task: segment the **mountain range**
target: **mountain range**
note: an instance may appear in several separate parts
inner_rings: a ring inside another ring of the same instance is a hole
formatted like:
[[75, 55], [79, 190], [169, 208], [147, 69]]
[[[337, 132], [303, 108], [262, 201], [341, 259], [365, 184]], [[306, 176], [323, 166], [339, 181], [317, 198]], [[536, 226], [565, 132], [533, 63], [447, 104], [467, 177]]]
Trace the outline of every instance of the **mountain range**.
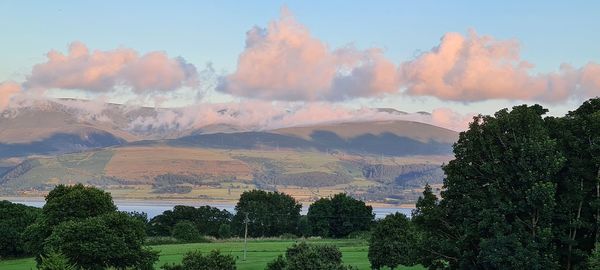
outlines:
[[[282, 189], [282, 184], [306, 200], [324, 192], [318, 191], [296, 192], [297, 190], [329, 187], [331, 192], [339, 191], [352, 192], [375, 200], [388, 199], [411, 189], [417, 189], [426, 182], [441, 183], [440, 165], [451, 158], [451, 146], [458, 138], [457, 132], [428, 124], [400, 119], [343, 121], [283, 127], [270, 129], [221, 123], [199, 126], [157, 125], [144, 128], [134, 125], [140, 119], [151, 119], [163, 113], [166, 109], [95, 103], [78, 100], [37, 101], [27, 106], [5, 111], [0, 118], [0, 182], [4, 195], [40, 195], [55, 184], [80, 182], [101, 186], [129, 198], [135, 195], [122, 191], [135, 187], [144, 190], [142, 198], [197, 198], [226, 200], [247, 188]], [[378, 108], [378, 112], [395, 116], [407, 115], [408, 113], [388, 108]], [[210, 195], [203, 192], [212, 189], [227, 189], [227, 194]], [[234, 118], [243, 112], [221, 110], [217, 112]], [[381, 196], [377, 194], [387, 187], [392, 191]]]

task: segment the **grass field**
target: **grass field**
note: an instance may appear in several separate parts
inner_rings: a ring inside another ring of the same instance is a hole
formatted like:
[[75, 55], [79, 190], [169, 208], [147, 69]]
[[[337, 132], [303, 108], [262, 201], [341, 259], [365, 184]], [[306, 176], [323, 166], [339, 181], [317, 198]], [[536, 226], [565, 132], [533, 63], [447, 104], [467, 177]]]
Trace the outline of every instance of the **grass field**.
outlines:
[[[288, 247], [297, 241], [293, 240], [252, 240], [248, 242], [248, 248], [247, 259], [243, 261], [243, 241], [233, 241], [209, 243], [167, 245], [153, 246], [152, 248], [160, 251], [160, 257], [159, 262], [155, 265], [157, 269], [166, 263], [177, 263], [181, 261], [183, 254], [189, 251], [198, 250], [203, 252], [207, 252], [214, 249], [218, 249], [225, 254], [231, 254], [237, 258], [237, 268], [240, 270], [260, 270], [265, 269], [267, 263], [275, 258], [280, 254], [283, 254]], [[361, 240], [349, 240], [345, 239], [341, 240], [319, 239], [317, 240], [308, 240], [308, 242], [322, 244], [332, 244], [338, 247], [342, 251], [344, 263], [366, 270], [370, 268], [367, 256], [368, 247], [366, 242]], [[0, 269], [5, 270], [26, 270], [35, 269], [35, 263], [33, 258], [0, 261]], [[425, 269], [421, 267], [417, 266], [415, 267], [402, 267], [398, 269]]]

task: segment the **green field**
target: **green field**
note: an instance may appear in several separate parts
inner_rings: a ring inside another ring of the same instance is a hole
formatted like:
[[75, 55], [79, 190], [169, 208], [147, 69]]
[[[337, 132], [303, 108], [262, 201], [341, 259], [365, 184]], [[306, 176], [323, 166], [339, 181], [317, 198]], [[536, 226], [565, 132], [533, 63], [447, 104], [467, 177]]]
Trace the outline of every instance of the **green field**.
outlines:
[[[237, 258], [237, 266], [239, 270], [260, 270], [265, 269], [267, 263], [279, 255], [284, 253], [287, 247], [293, 244], [296, 240], [252, 240], [248, 242], [248, 251], [246, 261], [243, 261], [243, 241], [233, 241], [206, 243], [166, 245], [153, 246], [153, 249], [160, 251], [160, 258], [156, 268], [166, 263], [180, 262], [182, 257], [186, 252], [194, 250], [199, 250], [203, 252], [207, 252], [213, 249], [218, 249], [227, 254], [231, 254]], [[342, 250], [344, 263], [358, 267], [360, 269], [370, 269], [367, 254], [368, 247], [366, 242], [361, 240], [341, 240], [320, 239], [316, 240], [309, 240], [307, 242], [323, 244], [333, 244]], [[0, 261], [0, 269], [5, 270], [26, 270], [35, 269], [35, 262], [32, 258]], [[398, 269], [424, 269], [421, 267], [406, 267]]]

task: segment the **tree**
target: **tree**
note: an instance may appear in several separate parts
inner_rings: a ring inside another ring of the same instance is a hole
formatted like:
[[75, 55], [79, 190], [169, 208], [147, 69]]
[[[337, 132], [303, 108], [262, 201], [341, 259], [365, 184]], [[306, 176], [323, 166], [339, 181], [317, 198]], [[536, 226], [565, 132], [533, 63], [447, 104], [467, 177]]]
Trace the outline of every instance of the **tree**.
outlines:
[[184, 220], [179, 222], [174, 226], [172, 234], [173, 237], [181, 241], [188, 242], [195, 242], [201, 239], [202, 238], [200, 234], [195, 226], [192, 222]]
[[367, 206], [364, 202], [353, 198], [344, 193], [339, 193], [330, 198], [322, 198], [310, 205], [307, 216], [309, 225], [311, 228], [312, 234], [324, 237], [344, 237], [353, 232], [364, 231], [369, 229], [374, 219], [374, 215], [371, 206]]
[[542, 116], [548, 111], [538, 105], [529, 106], [523, 105], [514, 107], [511, 112], [506, 109], [498, 111], [494, 116], [476, 116], [467, 131], [460, 133], [458, 142], [454, 144], [454, 159], [443, 168], [447, 177], [444, 181], [444, 190], [441, 194], [442, 199], [439, 203], [440, 212], [430, 211], [422, 205], [421, 209], [425, 213], [429, 212], [433, 216], [425, 215], [423, 224], [431, 224], [425, 221], [431, 217], [439, 219], [438, 223], [444, 226], [441, 231], [436, 232], [440, 227], [436, 226], [421, 228], [439, 244], [432, 247], [438, 250], [427, 250], [428, 254], [427, 259], [421, 262], [429, 266], [434, 262], [447, 261], [450, 268], [526, 269], [555, 269], [559, 267], [553, 235], [553, 217], [557, 204], [555, 196], [557, 189], [557, 173], [564, 167], [565, 159], [559, 150], [556, 140], [551, 137]]
[[375, 226], [369, 244], [368, 256], [372, 269], [379, 269], [386, 266], [393, 269], [400, 265], [411, 266], [416, 264], [418, 252], [419, 252], [416, 245], [418, 238], [415, 230], [409, 219], [404, 214], [396, 213], [387, 216]]
[[51, 251], [46, 255], [41, 257], [41, 262], [39, 266], [38, 265], [38, 270], [75, 270], [78, 268], [73, 264], [72, 264], [66, 256], [59, 252]]
[[231, 228], [229, 224], [223, 223], [225, 224], [221, 224], [218, 231], [218, 237], [221, 239], [226, 239], [231, 237]]
[[297, 244], [295, 244], [288, 248], [284, 257], [281, 255], [267, 265], [267, 270], [293, 270], [316, 269], [345, 270], [354, 268], [342, 264], [342, 255], [337, 247], [330, 245], [310, 245], [304, 242]]
[[23, 234], [25, 230], [25, 228], [34, 223], [41, 215], [41, 209], [14, 203], [7, 201], [0, 201], [0, 258], [22, 256], [27, 254], [25, 247]]
[[208, 255], [204, 255], [199, 251], [194, 251], [186, 253], [183, 258], [181, 264], [174, 264], [170, 265], [166, 264], [161, 267], [162, 269], [169, 270], [233, 270], [237, 269], [235, 260], [233, 256], [221, 254], [219, 250], [212, 250]]
[[69, 221], [63, 222], [56, 226], [51, 235], [46, 241], [44, 248], [49, 251], [59, 251], [77, 265], [87, 269], [104, 269], [108, 267], [121, 268], [133, 267], [146, 269], [158, 259], [158, 254], [143, 247], [145, 236], [145, 229], [142, 222], [122, 212], [114, 212], [99, 216], [76, 221]]
[[168, 210], [153, 218], [149, 223], [149, 234], [159, 236], [170, 236], [175, 225], [181, 221], [189, 221], [193, 223], [201, 235], [219, 236], [218, 230], [222, 224], [230, 224], [232, 218], [232, 214], [225, 210], [221, 210], [217, 208], [208, 206], [202, 206], [197, 208], [190, 206], [177, 205], [172, 210]]
[[577, 269], [583, 267], [586, 258], [598, 242], [599, 233], [600, 205], [599, 199], [600, 195], [600, 97], [585, 102], [576, 110], [568, 113], [565, 117], [550, 117], [546, 119], [548, 129], [552, 137], [556, 139], [560, 150], [566, 158], [565, 166], [559, 173], [557, 187], [557, 208], [554, 219], [554, 232], [556, 236], [559, 260], [564, 269]]
[[70, 221], [77, 221], [92, 217], [96, 217], [105, 214], [115, 212], [117, 208], [114, 204], [110, 194], [94, 187], [87, 187], [81, 184], [77, 184], [72, 186], [60, 185], [56, 186], [45, 198], [46, 202], [41, 212], [42, 217], [35, 223], [29, 226], [25, 231], [23, 235], [28, 252], [32, 254], [36, 255], [36, 262], [40, 263], [40, 256], [45, 252], [44, 247], [44, 240], [49, 237], [56, 226], [63, 222]]
[[426, 184], [422, 196], [418, 198], [415, 208], [412, 212], [412, 222], [415, 228], [418, 238], [415, 249], [418, 254], [418, 259], [422, 264], [430, 267], [430, 269], [444, 269], [448, 262], [448, 258], [439, 255], [445, 250], [452, 250], [453, 244], [446, 241], [439, 241], [451, 235], [450, 229], [444, 221], [446, 220], [443, 210], [439, 205], [439, 200], [433, 192], [429, 184]]
[[300, 215], [301, 205], [292, 197], [286, 194], [277, 192], [268, 192], [260, 190], [253, 190], [242, 193], [238, 202], [235, 208], [236, 214], [233, 219], [233, 226], [235, 230], [235, 234], [243, 236], [245, 227], [244, 221], [247, 215], [249, 219], [248, 228], [248, 235], [252, 237], [265, 237], [278, 236], [285, 233], [289, 233], [296, 234]]
[[90, 217], [94, 217], [113, 212], [117, 210], [110, 194], [94, 187], [87, 187], [81, 184], [77, 184], [72, 186], [58, 185], [46, 196], [46, 202], [43, 208], [43, 212], [45, 220], [48, 225], [53, 226], [65, 221], [81, 219]]

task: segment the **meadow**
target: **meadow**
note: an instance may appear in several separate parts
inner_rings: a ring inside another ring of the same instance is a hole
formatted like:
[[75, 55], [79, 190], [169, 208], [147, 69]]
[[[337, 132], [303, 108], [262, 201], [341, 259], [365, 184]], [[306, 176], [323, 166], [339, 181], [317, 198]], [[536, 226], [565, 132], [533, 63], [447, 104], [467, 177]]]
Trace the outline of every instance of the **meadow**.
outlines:
[[[189, 251], [198, 250], [205, 252], [209, 252], [210, 250], [217, 249], [226, 254], [230, 254], [236, 257], [237, 268], [240, 270], [260, 270], [265, 269], [266, 265], [280, 254], [284, 254], [286, 249], [299, 240], [280, 240], [276, 239], [260, 240], [248, 240], [248, 246], [247, 259], [243, 261], [243, 249], [244, 245], [243, 240], [239, 240], [235, 239], [221, 242], [181, 244], [164, 245], [152, 246], [153, 249], [160, 251], [160, 259], [155, 265], [156, 270], [166, 263], [176, 263], [180, 262], [184, 254]], [[306, 242], [322, 244], [331, 244], [337, 246], [341, 251], [343, 255], [343, 260], [345, 264], [352, 265], [365, 270], [370, 269], [370, 266], [367, 255], [368, 251], [368, 245], [366, 241], [353, 239], [308, 239]], [[33, 258], [24, 258], [22, 259], [6, 260], [0, 261], [0, 269], [5, 270], [26, 270], [35, 269], [35, 262]], [[397, 269], [425, 269], [419, 266], [413, 267], [401, 267]]]

